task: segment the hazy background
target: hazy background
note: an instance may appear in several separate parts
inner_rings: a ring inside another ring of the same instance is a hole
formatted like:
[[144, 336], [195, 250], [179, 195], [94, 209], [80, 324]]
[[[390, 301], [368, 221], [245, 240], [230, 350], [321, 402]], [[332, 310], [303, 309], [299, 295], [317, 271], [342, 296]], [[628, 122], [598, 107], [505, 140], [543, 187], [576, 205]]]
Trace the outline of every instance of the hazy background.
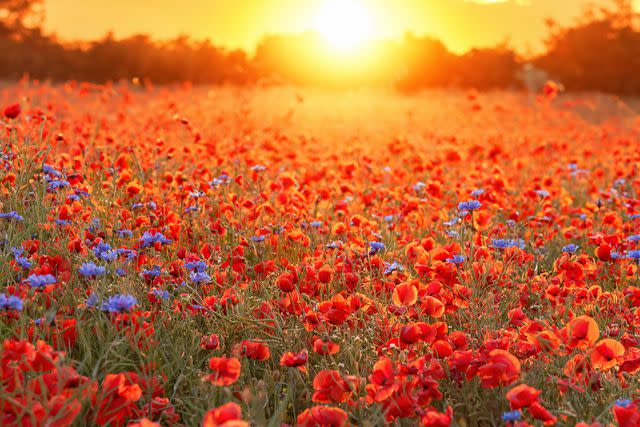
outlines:
[[[264, 34], [300, 33], [312, 29], [314, 16], [325, 0], [109, 0], [45, 0], [46, 18], [45, 29], [65, 39], [98, 39], [111, 30], [119, 38], [143, 32], [157, 38], [172, 38], [185, 33], [194, 38], [209, 38], [216, 44], [252, 51]], [[519, 51], [540, 50], [543, 46], [541, 39], [545, 33], [545, 20], [550, 17], [562, 24], [569, 24], [582, 13], [587, 5], [603, 6], [612, 4], [607, 0], [530, 0], [490, 1], [440, 0], [360, 0], [371, 12], [379, 38], [399, 38], [406, 32], [422, 35], [431, 35], [443, 41], [453, 52], [461, 53], [473, 47], [487, 47], [508, 39]]]

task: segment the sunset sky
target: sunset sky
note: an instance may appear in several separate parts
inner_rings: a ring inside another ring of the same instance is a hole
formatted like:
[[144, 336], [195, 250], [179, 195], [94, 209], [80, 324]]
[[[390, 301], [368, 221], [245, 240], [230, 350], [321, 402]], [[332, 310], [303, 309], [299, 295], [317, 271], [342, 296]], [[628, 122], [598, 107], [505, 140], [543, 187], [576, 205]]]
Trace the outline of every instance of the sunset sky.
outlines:
[[[112, 29], [118, 37], [138, 33], [147, 33], [162, 40], [184, 33], [196, 39], [209, 38], [216, 44], [252, 50], [264, 33], [295, 33], [314, 29], [314, 24], [326, 0], [181, 0], [45, 0], [46, 12], [46, 29], [66, 40], [91, 39], [99, 38]], [[562, 23], [570, 22], [578, 16], [587, 4], [610, 4], [607, 0], [420, 0], [358, 0], [370, 15], [372, 31], [376, 38], [397, 38], [409, 30], [419, 35], [428, 34], [441, 38], [452, 50], [460, 52], [475, 46], [486, 46], [507, 39], [519, 50], [536, 49], [545, 33], [544, 18], [551, 17]]]

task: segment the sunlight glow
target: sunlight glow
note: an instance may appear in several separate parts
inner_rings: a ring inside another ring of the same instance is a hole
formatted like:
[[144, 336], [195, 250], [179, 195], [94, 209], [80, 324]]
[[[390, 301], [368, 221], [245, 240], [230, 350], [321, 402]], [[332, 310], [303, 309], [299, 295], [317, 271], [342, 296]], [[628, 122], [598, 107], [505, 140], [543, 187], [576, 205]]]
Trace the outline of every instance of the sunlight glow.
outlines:
[[321, 8], [316, 17], [315, 28], [332, 48], [341, 51], [351, 51], [372, 37], [374, 28], [373, 22], [369, 11], [359, 2], [355, 0], [328, 0]]

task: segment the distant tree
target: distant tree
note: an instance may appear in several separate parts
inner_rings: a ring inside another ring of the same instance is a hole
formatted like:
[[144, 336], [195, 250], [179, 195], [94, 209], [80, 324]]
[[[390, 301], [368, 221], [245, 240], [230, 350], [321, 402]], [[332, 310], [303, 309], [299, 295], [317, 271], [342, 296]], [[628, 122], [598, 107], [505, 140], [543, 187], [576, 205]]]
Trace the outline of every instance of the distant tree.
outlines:
[[640, 33], [635, 26], [637, 17], [629, 0], [615, 0], [613, 8], [590, 9], [574, 26], [563, 28], [556, 25], [549, 27], [549, 36], [546, 41], [546, 53], [535, 61], [536, 65], [544, 69], [561, 81], [568, 90], [589, 91], [602, 91], [628, 95], [640, 93], [640, 76], [637, 71], [640, 67]]
[[22, 38], [32, 30], [40, 28], [43, 22], [44, 17], [43, 0], [0, 0], [0, 38]]

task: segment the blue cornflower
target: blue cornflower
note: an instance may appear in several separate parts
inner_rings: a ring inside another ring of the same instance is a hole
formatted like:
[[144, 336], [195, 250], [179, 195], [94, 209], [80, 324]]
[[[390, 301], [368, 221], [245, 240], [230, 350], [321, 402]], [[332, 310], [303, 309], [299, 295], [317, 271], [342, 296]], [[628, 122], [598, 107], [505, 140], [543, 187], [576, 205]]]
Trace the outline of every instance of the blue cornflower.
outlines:
[[322, 226], [322, 222], [320, 221], [314, 221], [309, 224], [312, 227], [317, 228]]
[[456, 264], [460, 264], [464, 262], [465, 261], [465, 257], [460, 255], [455, 255], [450, 258], [446, 259], [446, 262]]
[[493, 239], [492, 242], [492, 246], [497, 249], [504, 249], [513, 247], [517, 247], [524, 250], [525, 244], [522, 239]]
[[168, 300], [169, 298], [169, 293], [167, 290], [155, 289], [152, 292], [154, 296], [155, 296], [163, 300]]
[[9, 310], [22, 311], [23, 307], [23, 300], [18, 297], [13, 295], [9, 295], [2, 293], [0, 296], [0, 310]]
[[483, 189], [477, 189], [470, 192], [470, 196], [474, 198], [476, 198], [481, 195], [485, 193], [485, 190]]
[[567, 253], [575, 253], [579, 247], [580, 246], [578, 246], [574, 244], [571, 244], [567, 245], [562, 248], [562, 252]]
[[125, 269], [121, 267], [118, 267], [115, 272], [118, 276], [122, 277], [126, 275], [127, 273]]
[[88, 307], [92, 307], [92, 308], [96, 306], [98, 302], [98, 298], [97, 294], [93, 293], [91, 293], [87, 299], [86, 304]]
[[482, 204], [479, 201], [475, 200], [469, 200], [471, 201], [467, 201], [458, 203], [458, 209], [462, 211], [467, 211], [471, 212], [481, 207]]
[[116, 249], [115, 252], [119, 255], [125, 255], [128, 261], [136, 257], [137, 255], [136, 251], [129, 249], [119, 248], [121, 249]]
[[635, 214], [631, 215], [629, 217], [630, 220], [640, 219], [640, 213]]
[[625, 408], [631, 405], [632, 404], [632, 400], [628, 399], [619, 399], [617, 400], [616, 400], [614, 405], [617, 406]]
[[262, 235], [258, 236], [252, 236], [251, 239], [254, 242], [261, 242], [265, 240], [266, 236], [265, 235]]
[[18, 257], [14, 259], [18, 265], [25, 270], [29, 269], [32, 265], [32, 263], [25, 257]]
[[12, 247], [11, 250], [15, 258], [22, 256], [20, 255], [24, 254], [24, 249], [22, 248], [16, 247]]
[[72, 202], [75, 201], [79, 201], [81, 197], [75, 194], [72, 194], [67, 196], [67, 200]]
[[99, 255], [99, 253], [108, 251], [112, 250], [112, 249], [111, 245], [105, 242], [99, 242], [94, 248], [93, 250], [94, 254]]
[[640, 240], [640, 234], [636, 234], [638, 235], [633, 235], [628, 237], [627, 240], [627, 241], [632, 242], [639, 242]]
[[170, 239], [166, 238], [162, 233], [158, 232], [154, 234], [149, 232], [145, 232], [140, 240], [141, 248], [145, 248], [150, 247], [155, 245], [155, 243], [159, 243], [163, 245], [168, 245], [174, 242]]
[[454, 238], [459, 236], [459, 233], [455, 230], [445, 230], [445, 234], [447, 234], [449, 236]]
[[51, 166], [47, 164], [44, 164], [43, 167], [43, 171], [44, 173], [58, 178], [61, 177], [62, 177], [62, 173], [58, 171]]
[[116, 232], [117, 236], [122, 238], [127, 237], [132, 237], [133, 235], [132, 231], [127, 229], [120, 229], [122, 230], [117, 230]]
[[203, 261], [192, 261], [184, 264], [184, 267], [191, 271], [196, 272], [204, 272], [208, 267], [208, 265]]
[[504, 412], [502, 415], [502, 419], [505, 423], [517, 421], [521, 419], [521, 412], [518, 410], [514, 410], [516, 411], [512, 411]]
[[394, 216], [392, 215], [387, 215], [386, 217], [385, 215], [383, 219], [387, 222], [392, 222], [394, 220]]
[[99, 258], [106, 261], [110, 262], [115, 261], [118, 257], [118, 252], [113, 250], [102, 252], [99, 254]]
[[193, 205], [186, 208], [185, 209], [185, 213], [192, 213], [197, 211], [199, 206]]
[[385, 263], [386, 267], [385, 271], [384, 269], [384, 274], [386, 275], [390, 274], [395, 271], [403, 271], [404, 269], [405, 268], [396, 261], [392, 262], [394, 263], [388, 264], [390, 263]]
[[199, 190], [196, 190], [188, 194], [192, 198], [201, 198], [205, 196], [205, 193]]
[[154, 202], [149, 202], [147, 205], [148, 209], [153, 210], [151, 211], [155, 211], [157, 208], [157, 204]]
[[537, 190], [535, 191], [538, 196], [542, 198], [545, 198], [550, 196], [550, 193], [548, 191], [544, 190]]
[[153, 279], [154, 278], [161, 276], [162, 274], [161, 268], [158, 266], [154, 266], [153, 268], [144, 270], [142, 273], [142, 275]]
[[211, 277], [205, 272], [194, 272], [190, 274], [190, 280], [194, 283], [207, 283], [211, 281]]
[[52, 180], [48, 182], [48, 185], [47, 190], [50, 191], [56, 190], [62, 188], [69, 187], [70, 185], [69, 181], [63, 180]]
[[385, 247], [384, 243], [375, 241], [371, 242], [369, 242], [369, 245], [371, 249], [369, 253], [369, 255], [375, 254], [376, 253], [385, 249]]
[[11, 212], [4, 213], [0, 213], [0, 219], [6, 219], [18, 221], [22, 221], [25, 219], [15, 211], [9, 211]]
[[31, 274], [26, 280], [29, 285], [36, 288], [43, 287], [56, 283], [56, 280], [54, 276], [50, 274], [42, 275], [35, 274]]
[[263, 171], [267, 169], [265, 166], [257, 164], [257, 165], [252, 166], [251, 169], [253, 171]]
[[[90, 197], [90, 195], [87, 191], [79, 189], [75, 188], [77, 189], [74, 189], [74, 196], [82, 197], [86, 198]], [[71, 197], [70, 195], [69, 197]]]
[[81, 267], [78, 269], [78, 273], [86, 277], [96, 277], [104, 275], [106, 271], [105, 267], [99, 266], [92, 262], [83, 263]]
[[638, 261], [640, 261], [640, 250], [629, 250], [627, 254], [627, 258], [630, 259]]
[[138, 209], [143, 207], [145, 205], [142, 203], [135, 203], [132, 205], [132, 209]]
[[127, 312], [131, 310], [136, 304], [137, 306], [137, 301], [135, 297], [131, 295], [118, 294], [111, 297], [107, 301], [102, 304], [102, 310], [112, 313], [118, 313]]
[[610, 255], [611, 259], [616, 260], [623, 259], [624, 257], [619, 252], [615, 251], [612, 251]]

